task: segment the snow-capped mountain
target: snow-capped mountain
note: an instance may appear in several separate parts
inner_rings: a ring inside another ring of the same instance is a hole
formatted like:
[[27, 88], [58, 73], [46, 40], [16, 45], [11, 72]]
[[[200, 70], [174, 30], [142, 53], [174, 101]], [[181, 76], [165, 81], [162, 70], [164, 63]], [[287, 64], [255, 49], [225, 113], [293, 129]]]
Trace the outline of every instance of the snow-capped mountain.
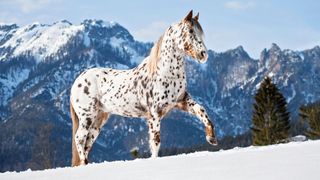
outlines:
[[[50, 25], [35, 23], [21, 27], [14, 24], [8, 25], [0, 24], [0, 135], [1, 139], [0, 170], [19, 170], [27, 168], [40, 169], [46, 167], [52, 167], [69, 165], [71, 157], [71, 121], [69, 115], [69, 100], [70, 88], [75, 78], [85, 69], [92, 67], [110, 67], [120, 69], [126, 69], [134, 67], [149, 53], [152, 43], [137, 42], [126, 29], [117, 23], [98, 20], [85, 20], [79, 25], [74, 25], [67, 21], [63, 20]], [[186, 66], [187, 72], [188, 88], [192, 96], [207, 108], [209, 115], [215, 123], [218, 136], [241, 134], [249, 130], [251, 123], [251, 116], [253, 97], [262, 79], [267, 75], [271, 76], [288, 100], [290, 110], [293, 115], [297, 115], [297, 110], [300, 105], [319, 99], [320, 92], [318, 88], [320, 84], [320, 50], [318, 46], [310, 50], [300, 51], [282, 50], [274, 43], [270, 49], [264, 49], [259, 60], [252, 59], [241, 46], [222, 53], [209, 50], [209, 58], [206, 64], [198, 64], [188, 57]], [[143, 152], [148, 152], [148, 144], [147, 127], [144, 120], [138, 119], [131, 120], [120, 116], [112, 116], [99, 137], [93, 149], [91, 160], [95, 161], [127, 159], [131, 158], [129, 150], [136, 146]], [[196, 118], [181, 112], [173, 111], [162, 121], [161, 134], [163, 148], [174, 147], [186, 147], [192, 145], [205, 143], [205, 139], [202, 125]]]

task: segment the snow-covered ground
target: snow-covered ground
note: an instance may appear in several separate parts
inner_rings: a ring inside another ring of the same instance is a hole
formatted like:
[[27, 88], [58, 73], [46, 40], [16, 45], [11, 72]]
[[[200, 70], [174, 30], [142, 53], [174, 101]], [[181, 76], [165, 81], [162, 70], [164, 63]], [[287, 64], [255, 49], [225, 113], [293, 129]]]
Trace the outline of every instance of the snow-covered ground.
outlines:
[[304, 179], [313, 180], [320, 179], [320, 140], [318, 141], [296, 142], [284, 144], [261, 147], [237, 148], [230, 150], [215, 152], [200, 152], [186, 155], [182, 155], [152, 159], [139, 159], [132, 161], [107, 162], [99, 164], [91, 164], [84, 167], [72, 168], [62, 168], [40, 171], [28, 171], [19, 173], [13, 172], [9, 172], [0, 174], [0, 180], [23, 179], [32, 179], [65, 180], [112, 179], [112, 180], [123, 179], [154, 180], [159, 179], [163, 180], [172, 179], [184, 179], [182, 180], [193, 179], [239, 180], [243, 179], [248, 180], [255, 179], [264, 180], [262, 179], [270, 180], [281, 179], [300, 180]]

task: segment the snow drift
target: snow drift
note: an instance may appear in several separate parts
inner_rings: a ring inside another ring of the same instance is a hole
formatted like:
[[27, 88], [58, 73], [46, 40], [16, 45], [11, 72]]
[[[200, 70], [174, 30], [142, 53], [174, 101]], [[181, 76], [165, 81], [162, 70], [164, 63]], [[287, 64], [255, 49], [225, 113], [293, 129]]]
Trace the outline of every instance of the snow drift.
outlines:
[[266, 179], [285, 179], [296, 180], [306, 179], [310, 180], [315, 179], [319, 179], [320, 157], [320, 141], [294, 142], [288, 144], [284, 144], [261, 147], [235, 148], [230, 150], [215, 152], [199, 152], [186, 155], [182, 155], [152, 159], [139, 159], [132, 161], [126, 161], [106, 162], [99, 164], [90, 164], [86, 166], [74, 168], [62, 168], [40, 171], [27, 171], [19, 173], [15, 172], [8, 172], [0, 174], [0, 179], [6, 180], [11, 179], [45, 179], [52, 180], [56, 179], [63, 180], [78, 179], [76, 180], [99, 179], [137, 179], [141, 180], [158, 179], [219, 179], [224, 180], [233, 179], [242, 180], [257, 179], [261, 180]]

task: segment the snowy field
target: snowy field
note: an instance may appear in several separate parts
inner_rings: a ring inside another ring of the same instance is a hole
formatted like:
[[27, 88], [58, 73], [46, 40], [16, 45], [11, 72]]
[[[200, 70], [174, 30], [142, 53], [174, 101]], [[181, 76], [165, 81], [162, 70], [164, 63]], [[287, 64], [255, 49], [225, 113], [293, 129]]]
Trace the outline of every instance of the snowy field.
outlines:
[[119, 179], [134, 180], [163, 180], [172, 179], [176, 180], [180, 179], [187, 180], [203, 179], [210, 180], [257, 180], [272, 180], [281, 179], [300, 180], [304, 179], [313, 180], [320, 180], [320, 140], [317, 141], [296, 142], [285, 144], [262, 147], [237, 148], [230, 150], [215, 152], [200, 152], [186, 155], [182, 155], [152, 159], [139, 159], [132, 161], [126, 161], [108, 162], [97, 164], [91, 164], [85, 167], [71, 168], [62, 168], [40, 171], [28, 171], [19, 173], [13, 172], [9, 172], [0, 174], [0, 180], [7, 180], [43, 179], [52, 180], [85, 180], [110, 179], [115, 180]]

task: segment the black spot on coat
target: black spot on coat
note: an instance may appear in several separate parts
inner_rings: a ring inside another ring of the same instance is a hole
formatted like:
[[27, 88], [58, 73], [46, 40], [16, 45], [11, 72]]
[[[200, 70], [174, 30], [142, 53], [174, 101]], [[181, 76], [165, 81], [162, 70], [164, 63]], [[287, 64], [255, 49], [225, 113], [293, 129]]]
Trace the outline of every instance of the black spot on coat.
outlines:
[[89, 89], [86, 85], [84, 88], [84, 93], [88, 95], [89, 95], [89, 90], [88, 92]]

